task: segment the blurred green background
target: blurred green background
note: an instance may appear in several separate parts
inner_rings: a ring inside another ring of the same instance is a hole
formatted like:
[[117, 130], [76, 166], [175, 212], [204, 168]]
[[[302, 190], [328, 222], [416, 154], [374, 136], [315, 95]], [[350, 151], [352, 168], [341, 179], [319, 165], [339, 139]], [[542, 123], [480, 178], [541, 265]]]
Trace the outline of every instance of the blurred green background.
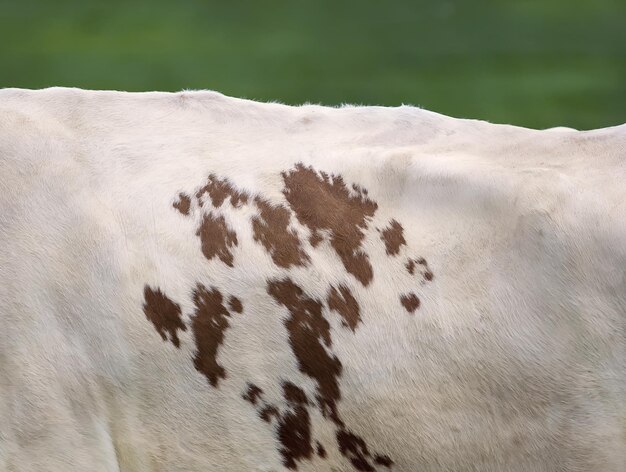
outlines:
[[403, 0], [399, 1], [283, 0], [231, 1], [185, 0], [170, 1], [0, 0], [0, 86], [36, 88], [57, 85], [137, 91], [149, 90], [214, 89], [229, 95], [294, 104], [305, 102], [397, 105], [405, 102], [445, 114], [540, 128], [561, 125], [584, 129], [620, 124], [626, 121], [626, 0]]

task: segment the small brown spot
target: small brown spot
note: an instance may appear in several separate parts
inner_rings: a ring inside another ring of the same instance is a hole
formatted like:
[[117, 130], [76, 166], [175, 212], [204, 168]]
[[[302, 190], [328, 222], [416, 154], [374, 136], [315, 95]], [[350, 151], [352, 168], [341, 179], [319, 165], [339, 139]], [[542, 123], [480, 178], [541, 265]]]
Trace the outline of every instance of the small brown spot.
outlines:
[[[367, 472], [372, 472], [376, 470], [374, 466], [370, 462], [372, 457], [365, 442], [362, 438], [351, 432], [341, 428], [337, 432], [336, 436], [340, 453], [349, 459], [355, 468], [360, 471]], [[393, 461], [388, 456], [376, 454], [373, 458], [373, 463], [389, 468], [393, 465]]]
[[183, 193], [179, 193], [179, 199], [173, 203], [173, 207], [178, 210], [182, 215], [188, 215], [190, 211], [191, 201], [190, 197]]
[[326, 458], [327, 454], [326, 450], [320, 442], [317, 442], [316, 445], [317, 451], [317, 455], [322, 458]]
[[433, 273], [429, 267], [427, 262], [424, 258], [417, 259], [409, 259], [405, 265], [410, 275], [414, 275], [418, 264], [424, 267], [423, 277], [427, 281], [432, 281], [434, 277]]
[[247, 193], [239, 191], [226, 179], [219, 180], [214, 174], [209, 175], [207, 184], [196, 193], [196, 197], [201, 205], [201, 199], [204, 194], [208, 193], [215, 208], [220, 207], [226, 199], [230, 197], [231, 205], [236, 208], [240, 207], [242, 204], [246, 204], [249, 198]]
[[223, 216], [216, 216], [211, 213], [204, 215], [202, 222], [196, 233], [200, 238], [202, 251], [205, 257], [209, 260], [217, 256], [223, 262], [232, 268], [234, 258], [230, 248], [238, 244], [236, 233], [228, 227]]
[[375, 468], [370, 463], [370, 459], [371, 457], [367, 445], [363, 439], [349, 431], [342, 429], [338, 429], [336, 436], [340, 453], [349, 459], [355, 468], [360, 471], [367, 472], [374, 472]]
[[330, 176], [324, 172], [317, 173], [312, 167], [306, 167], [299, 162], [293, 170], [282, 174], [285, 185], [283, 193], [300, 223], [308, 227], [314, 234], [321, 230], [328, 230], [330, 234], [330, 244], [340, 258], [346, 270], [353, 275], [366, 287], [373, 279], [373, 270], [368, 257], [360, 247], [365, 236], [364, 231], [368, 226], [369, 221], [377, 209], [377, 204], [368, 198], [365, 191], [358, 186], [357, 195], [351, 194], [341, 176]]
[[384, 229], [381, 234], [381, 238], [384, 242], [386, 247], [386, 253], [389, 255], [396, 255], [399, 253], [401, 245], [406, 245], [406, 241], [403, 235], [403, 228], [395, 219], [391, 221], [389, 227]]
[[213, 387], [217, 387], [219, 379], [226, 377], [225, 369], [217, 361], [218, 350], [224, 339], [224, 334], [229, 326], [228, 319], [231, 315], [222, 304], [223, 298], [219, 290], [213, 288], [209, 291], [199, 283], [193, 293], [193, 300], [195, 307], [195, 315], [192, 321], [192, 326], [197, 350], [194, 359], [194, 365], [197, 370], [205, 375]]
[[278, 280], [268, 282], [268, 293], [279, 303], [286, 307], [291, 315], [284, 322], [288, 332], [291, 348], [298, 362], [299, 371], [316, 380], [318, 393], [317, 398], [320, 409], [325, 416], [329, 416], [336, 424], [341, 424], [336, 408], [336, 404], [341, 398], [338, 382], [342, 368], [341, 362], [324, 347], [331, 348], [330, 324], [322, 315], [322, 304], [318, 301], [307, 296], [300, 287], [295, 284], [290, 279]]
[[292, 265], [299, 266], [305, 265], [309, 260], [309, 258], [301, 246], [300, 240], [297, 235], [293, 230], [288, 228], [290, 220], [290, 213], [288, 209], [281, 205], [273, 205], [258, 196], [254, 201], [259, 210], [259, 215], [252, 218], [254, 240], [263, 245], [270, 255], [275, 264], [286, 269]]
[[420, 304], [420, 299], [413, 293], [408, 293], [410, 294], [405, 294], [400, 297], [400, 300], [402, 304], [408, 312], [412, 313], [419, 308]]
[[243, 309], [243, 307], [242, 303], [237, 297], [233, 296], [232, 295], [229, 299], [229, 306], [230, 310], [235, 312], [238, 313], [242, 313]]
[[309, 241], [312, 247], [316, 248], [323, 239], [322, 235], [318, 232], [317, 231], [313, 231], [309, 237]]
[[376, 455], [374, 458], [374, 462], [380, 465], [382, 465], [388, 468], [392, 468], [390, 467], [395, 463], [386, 455]]
[[354, 331], [360, 320], [360, 312], [358, 303], [347, 286], [341, 284], [338, 291], [335, 287], [331, 287], [327, 302], [330, 309], [338, 312], [343, 319], [343, 325]]
[[180, 342], [177, 334], [177, 330], [186, 331], [186, 327], [181, 318], [181, 311], [180, 306], [172, 301], [158, 289], [154, 290], [147, 285], [144, 288], [144, 300], [143, 309], [146, 316], [152, 323], [164, 341], [168, 341], [166, 333], [169, 333], [169, 337], [174, 346], [180, 347]]
[[260, 410], [259, 415], [262, 420], [266, 422], [270, 422], [273, 416], [274, 417], [279, 417], [279, 413], [276, 407], [271, 405], [266, 406]]
[[261, 388], [253, 384], [248, 383], [246, 393], [242, 395], [243, 399], [249, 402], [254, 405], [256, 405], [258, 399], [262, 396], [263, 392]]
[[290, 410], [280, 416], [278, 424], [278, 438], [282, 446], [280, 450], [283, 457], [283, 464], [290, 469], [297, 469], [297, 461], [311, 458], [313, 451], [311, 440], [311, 429], [309, 413], [306, 407], [308, 403], [305, 393], [300, 388], [289, 382], [283, 383], [284, 397], [290, 409]]

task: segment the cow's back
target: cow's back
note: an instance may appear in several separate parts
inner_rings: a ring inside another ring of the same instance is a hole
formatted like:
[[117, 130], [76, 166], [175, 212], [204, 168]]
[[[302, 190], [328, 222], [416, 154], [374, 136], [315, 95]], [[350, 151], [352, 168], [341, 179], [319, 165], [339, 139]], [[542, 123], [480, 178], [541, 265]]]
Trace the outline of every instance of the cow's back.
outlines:
[[50, 89], [42, 91], [3, 90], [0, 98], [0, 471], [281, 471], [419, 471], [434, 470], [527, 471], [623, 470], [625, 461], [626, 165], [625, 127], [586, 132], [553, 129], [550, 133], [449, 118], [414, 108], [287, 106], [232, 99], [213, 92], [131, 94]]

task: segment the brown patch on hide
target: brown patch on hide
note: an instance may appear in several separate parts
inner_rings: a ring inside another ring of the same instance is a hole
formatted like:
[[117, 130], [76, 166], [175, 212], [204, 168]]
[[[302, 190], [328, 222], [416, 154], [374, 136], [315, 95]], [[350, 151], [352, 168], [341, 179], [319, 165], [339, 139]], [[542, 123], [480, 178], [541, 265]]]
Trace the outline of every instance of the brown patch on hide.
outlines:
[[354, 331], [360, 320], [360, 312], [358, 303], [347, 286], [343, 285], [340, 285], [338, 291], [335, 287], [331, 287], [327, 302], [330, 309], [338, 312], [343, 319], [343, 325]]
[[353, 275], [366, 287], [373, 279], [373, 270], [367, 254], [360, 248], [368, 222], [377, 209], [377, 204], [368, 198], [362, 189], [356, 190], [356, 195], [350, 193], [341, 176], [330, 176], [323, 172], [319, 174], [312, 168], [299, 163], [294, 170], [282, 173], [285, 186], [283, 192], [286, 198], [300, 223], [310, 228], [313, 233], [323, 230], [329, 230], [331, 245], [341, 260], [346, 270]]
[[421, 265], [424, 269], [422, 275], [426, 281], [433, 281], [434, 275], [428, 265], [427, 261], [423, 258], [415, 259], [409, 259], [405, 266], [408, 270], [409, 274], [414, 275], [417, 267], [417, 265]]
[[165, 342], [168, 340], [166, 333], [168, 333], [170, 341], [178, 348], [180, 347], [180, 342], [177, 334], [177, 330], [186, 331], [186, 327], [181, 318], [181, 308], [158, 289], [154, 290], [147, 285], [144, 288], [144, 299], [143, 310], [146, 316], [153, 324], [155, 328]]
[[[247, 205], [246, 210], [255, 210], [250, 220], [253, 239], [267, 251], [277, 269], [309, 265], [310, 259], [298, 234], [307, 234], [301, 224], [309, 229], [309, 242], [314, 248], [326, 239], [347, 271], [366, 287], [373, 279], [373, 269], [368, 255], [363, 248], [366, 232], [378, 206], [369, 198], [366, 189], [356, 184], [347, 185], [341, 176], [327, 174], [298, 163], [292, 170], [281, 173], [284, 183], [283, 194], [288, 203], [272, 203], [263, 196], [240, 191], [229, 181], [210, 174], [206, 184], [195, 194], [202, 216], [196, 235], [200, 238], [202, 254], [209, 260], [217, 258], [230, 267], [234, 266], [233, 248], [239, 244], [238, 235], [227, 223], [221, 209], [230, 201], [231, 218], [246, 218], [243, 213], [232, 210]], [[339, 381], [344, 367], [332, 348], [331, 326], [323, 311], [327, 308], [322, 301], [308, 295], [289, 278], [279, 278], [267, 281], [267, 292], [285, 311], [283, 323], [287, 332], [288, 341], [300, 372], [314, 381], [314, 401], [302, 388], [288, 381], [281, 383], [284, 401], [273, 405], [267, 402], [262, 388], [249, 382], [241, 394], [274, 433], [284, 468], [295, 469], [303, 461], [312, 459], [315, 454], [324, 460], [328, 454], [323, 445], [313, 437], [310, 408], [317, 408], [327, 423], [335, 428], [338, 449], [357, 470], [368, 471], [394, 464], [388, 456], [370, 454], [364, 439], [352, 432], [341, 417], [338, 408], [342, 397]], [[196, 347], [193, 359], [194, 368], [206, 377], [211, 386], [216, 388], [227, 373], [217, 358], [233, 315], [244, 311], [240, 298], [224, 295], [215, 287], [208, 288], [198, 283], [192, 294], [194, 309], [190, 324]], [[144, 310], [164, 340], [170, 339], [178, 347], [177, 329], [185, 330], [179, 307], [158, 291], [146, 291]], [[328, 286], [327, 309], [339, 313], [343, 326], [355, 331], [361, 321], [359, 304], [348, 285]], [[400, 223], [392, 219], [380, 234], [388, 254], [396, 256], [406, 243]], [[173, 207], [185, 215], [190, 213], [194, 197], [181, 192]]]
[[230, 310], [235, 312], [238, 313], [242, 313], [243, 309], [243, 307], [242, 303], [237, 297], [233, 296], [232, 295], [229, 299], [229, 306]]
[[[382, 465], [394, 463], [386, 456], [371, 456], [363, 439], [346, 429], [345, 425], [338, 412], [337, 403], [342, 399], [338, 381], [342, 371], [342, 365], [338, 358], [328, 350], [332, 347], [330, 324], [322, 315], [322, 303], [306, 295], [303, 290], [289, 279], [268, 281], [268, 293], [279, 303], [289, 309], [290, 317], [285, 320], [291, 347], [298, 362], [299, 371], [317, 381], [317, 404], [323, 416], [330, 419], [337, 427], [337, 440], [340, 452], [349, 459], [358, 470], [375, 470], [370, 461]], [[304, 406], [306, 399], [303, 393], [285, 395], [285, 398]]]
[[236, 208], [248, 202], [248, 193], [239, 191], [226, 179], [219, 179], [213, 174], [208, 176], [207, 184], [196, 193], [196, 197], [201, 205], [202, 204], [201, 199], [204, 194], [208, 193], [212, 203], [215, 208], [220, 207], [227, 198], [230, 198], [231, 205]]
[[420, 304], [420, 299], [413, 293], [408, 293], [410, 294], [405, 294], [400, 297], [400, 300], [402, 304], [408, 312], [412, 313], [419, 308]]
[[[277, 421], [276, 426], [277, 438], [281, 445], [279, 451], [283, 458], [283, 465], [290, 469], [297, 469], [297, 462], [306, 459], [310, 459], [313, 453], [311, 427], [311, 423], [308, 408], [309, 403], [304, 391], [289, 381], [282, 384], [283, 394], [287, 407], [282, 413], [273, 405], [260, 403], [259, 415], [263, 421], [270, 423], [274, 417]], [[242, 397], [253, 405], [257, 405], [262, 398], [262, 389], [248, 382], [246, 392]]]
[[224, 334], [229, 326], [228, 320], [230, 314], [223, 304], [222, 294], [215, 288], [208, 289], [199, 283], [193, 293], [193, 300], [195, 307], [195, 315], [192, 321], [192, 326], [197, 350], [194, 359], [194, 365], [197, 370], [205, 375], [212, 386], [217, 388], [219, 379], [226, 377], [225, 369], [217, 361], [218, 350], [224, 339]]
[[374, 462], [377, 464], [382, 465], [388, 468], [392, 468], [390, 467], [395, 463], [386, 455], [375, 455], [374, 458]]
[[205, 257], [210, 260], [217, 256], [223, 262], [230, 267], [233, 267], [233, 262], [234, 258], [230, 248], [238, 244], [236, 233], [228, 227], [223, 216], [216, 216], [211, 213], [204, 215], [202, 222], [196, 233], [200, 238], [202, 251]]
[[376, 455], [372, 457], [365, 442], [362, 438], [351, 432], [344, 429], [338, 429], [336, 436], [340, 453], [350, 460], [352, 464], [357, 470], [365, 472], [373, 472], [376, 470], [371, 462], [373, 458], [373, 463], [389, 467], [394, 463], [388, 456]]
[[188, 215], [190, 211], [191, 204], [191, 200], [189, 196], [180, 192], [178, 200], [173, 203], [173, 207], [179, 211], [182, 215]]
[[284, 397], [287, 403], [289, 410], [281, 415], [278, 422], [278, 438], [281, 445], [280, 452], [283, 457], [283, 465], [290, 469], [297, 469], [296, 462], [311, 458], [313, 451], [311, 433], [311, 426], [309, 414], [307, 409], [308, 401], [303, 390], [288, 381], [283, 384]]
[[254, 240], [263, 245], [270, 255], [275, 264], [286, 269], [292, 265], [299, 266], [305, 265], [309, 260], [309, 258], [302, 248], [301, 243], [297, 235], [293, 230], [288, 228], [290, 220], [290, 213], [288, 209], [281, 205], [273, 205], [260, 197], [256, 197], [255, 201], [260, 213], [252, 219], [253, 233]]
[[242, 395], [243, 399], [249, 402], [254, 405], [256, 405], [258, 399], [263, 395], [263, 390], [259, 387], [252, 383], [248, 383], [246, 392]]
[[403, 235], [403, 227], [393, 218], [390, 223], [389, 227], [385, 228], [381, 233], [381, 238], [385, 244], [386, 250], [387, 255], [396, 255], [399, 253], [401, 245], [406, 245], [406, 241]]
[[290, 382], [284, 382], [283, 385], [283, 396], [288, 404], [297, 404], [308, 405], [308, 400], [304, 391], [295, 385]]
[[316, 443], [317, 455], [322, 458], [324, 458], [323, 459], [327, 457], [327, 453], [325, 449], [321, 443], [319, 442]]
[[274, 417], [279, 417], [279, 413], [277, 408], [272, 405], [268, 405], [266, 406], [260, 410], [259, 415], [262, 420], [266, 422], [270, 422], [273, 416]]
[[306, 375], [316, 380], [318, 393], [317, 400], [324, 416], [329, 416], [336, 424], [341, 424], [336, 407], [336, 403], [341, 397], [337, 379], [341, 376], [342, 364], [336, 356], [329, 354], [324, 346], [331, 348], [330, 324], [322, 315], [322, 304], [318, 301], [307, 296], [300, 287], [295, 284], [289, 279], [278, 280], [268, 282], [268, 293], [279, 303], [287, 308], [291, 316], [284, 322], [288, 332], [290, 345], [298, 363], [299, 370]]

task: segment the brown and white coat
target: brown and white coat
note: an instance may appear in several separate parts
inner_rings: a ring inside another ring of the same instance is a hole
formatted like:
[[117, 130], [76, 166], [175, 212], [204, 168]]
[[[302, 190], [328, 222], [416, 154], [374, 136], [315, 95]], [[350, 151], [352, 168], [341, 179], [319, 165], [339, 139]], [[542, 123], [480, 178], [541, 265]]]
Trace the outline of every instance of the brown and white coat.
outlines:
[[60, 89], [36, 91], [0, 90], [0, 471], [445, 471], [623, 471], [625, 458], [626, 188], [626, 127], [585, 132], [566, 130], [539, 131], [450, 118], [415, 108], [288, 106], [232, 99], [213, 92], [127, 94]]

